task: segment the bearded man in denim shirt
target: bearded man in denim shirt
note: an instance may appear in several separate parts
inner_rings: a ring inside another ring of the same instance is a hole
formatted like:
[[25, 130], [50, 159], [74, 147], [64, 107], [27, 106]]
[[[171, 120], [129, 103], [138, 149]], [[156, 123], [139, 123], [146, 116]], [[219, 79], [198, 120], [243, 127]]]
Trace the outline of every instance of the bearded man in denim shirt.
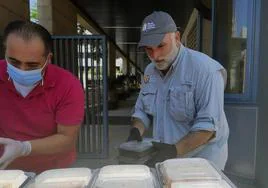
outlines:
[[170, 158], [183, 157], [198, 157], [207, 159], [216, 165], [219, 169], [223, 170], [227, 161], [228, 151], [228, 147], [227, 142], [229, 134], [229, 130], [228, 125], [224, 111], [224, 91], [226, 80], [226, 71], [217, 61], [202, 53], [187, 48], [182, 45], [180, 41], [180, 34], [172, 17], [167, 13], [159, 11], [151, 14], [144, 19], [142, 26], [139, 47], [144, 48], [151, 62], [145, 69], [142, 85], [135, 107], [135, 111], [132, 115], [132, 127], [128, 139], [141, 141], [143, 133], [147, 130], [151, 123], [153, 126], [153, 138], [160, 141], [160, 143], [154, 142], [153, 143], [158, 152], [147, 164], [153, 166], [156, 162], [160, 162]]

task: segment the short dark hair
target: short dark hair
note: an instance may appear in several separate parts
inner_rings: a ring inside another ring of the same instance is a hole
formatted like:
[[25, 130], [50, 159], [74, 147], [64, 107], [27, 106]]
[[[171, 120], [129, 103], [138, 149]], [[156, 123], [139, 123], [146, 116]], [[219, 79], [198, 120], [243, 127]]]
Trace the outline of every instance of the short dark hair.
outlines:
[[5, 47], [7, 38], [10, 34], [15, 34], [21, 37], [25, 40], [29, 40], [33, 38], [31, 37], [39, 37], [43, 41], [45, 48], [45, 55], [47, 55], [52, 49], [52, 38], [49, 32], [42, 26], [36, 23], [25, 21], [20, 20], [16, 20], [11, 22], [5, 27], [3, 37], [3, 43]]

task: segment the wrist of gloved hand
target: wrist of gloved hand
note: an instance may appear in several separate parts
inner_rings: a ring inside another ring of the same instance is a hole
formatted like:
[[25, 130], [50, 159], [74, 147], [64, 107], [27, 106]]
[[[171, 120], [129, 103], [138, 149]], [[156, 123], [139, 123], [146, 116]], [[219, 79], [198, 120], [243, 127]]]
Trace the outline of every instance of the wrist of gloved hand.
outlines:
[[169, 144], [157, 142], [152, 141], [153, 147], [156, 151], [164, 156], [166, 156], [165, 158], [169, 159], [170, 158], [176, 158], [177, 156], [177, 151], [176, 146], [172, 144]]
[[166, 151], [171, 155], [175, 157], [177, 156], [177, 150], [175, 145], [173, 144], [169, 144], [158, 142], [156, 142], [152, 141], [152, 142], [154, 149], [158, 150], [159, 151]]
[[31, 147], [31, 143], [28, 141], [19, 141], [7, 138], [0, 138], [0, 144], [3, 145], [4, 145], [4, 151], [1, 157], [0, 158], [0, 169], [4, 169], [5, 168], [15, 159], [22, 156], [26, 156], [30, 154], [32, 149]]
[[168, 159], [176, 158], [177, 156], [177, 150], [175, 145], [162, 143], [156, 142], [152, 142], [154, 148], [156, 152], [155, 153], [151, 158], [151, 159], [146, 162], [145, 164], [150, 167], [155, 167], [155, 164], [161, 162], [162, 162]]
[[130, 130], [129, 136], [127, 140], [128, 141], [137, 140], [138, 141], [142, 141], [142, 137], [138, 128], [134, 127], [133, 126]]
[[26, 156], [30, 154], [32, 149], [31, 144], [29, 141], [23, 141], [22, 143], [21, 141], [22, 147], [22, 149], [21, 156]]

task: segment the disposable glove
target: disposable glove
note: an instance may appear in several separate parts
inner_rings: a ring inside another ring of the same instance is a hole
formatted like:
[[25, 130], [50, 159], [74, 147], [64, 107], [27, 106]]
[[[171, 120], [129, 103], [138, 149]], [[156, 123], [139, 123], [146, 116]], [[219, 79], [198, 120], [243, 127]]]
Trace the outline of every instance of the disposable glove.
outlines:
[[3, 154], [0, 158], [0, 169], [4, 169], [15, 159], [22, 156], [26, 156], [30, 154], [31, 152], [31, 143], [28, 141], [19, 141], [7, 138], [1, 138], [0, 136], [0, 145], [4, 145], [4, 150]]
[[176, 158], [177, 157], [177, 153], [176, 146], [174, 145], [168, 144], [157, 142], [152, 142], [153, 146], [153, 147], [156, 151], [156, 152], [152, 157], [152, 158], [145, 163], [147, 166], [151, 167], [155, 167], [155, 164], [159, 162], [162, 162], [168, 159]]
[[138, 128], [134, 127], [132, 128], [131, 128], [129, 136], [127, 140], [128, 141], [137, 140], [138, 141], [142, 141], [142, 136], [141, 136]]

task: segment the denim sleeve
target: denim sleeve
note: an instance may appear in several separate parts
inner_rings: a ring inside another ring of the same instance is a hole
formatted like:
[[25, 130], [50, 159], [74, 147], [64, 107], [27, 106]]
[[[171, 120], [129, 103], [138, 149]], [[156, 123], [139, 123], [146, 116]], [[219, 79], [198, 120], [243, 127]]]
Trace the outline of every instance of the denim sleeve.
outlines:
[[222, 77], [221, 71], [217, 71], [215, 72], [210, 73], [206, 76], [204, 76], [201, 80], [200, 78], [200, 83], [196, 88], [196, 94], [195, 98], [196, 108], [197, 115], [194, 121], [194, 125], [192, 126], [191, 131], [205, 130], [212, 131], [217, 131], [219, 129], [221, 118], [224, 112], [224, 89], [225, 85], [223, 75]]
[[144, 111], [143, 109], [142, 98], [141, 100], [142, 96], [141, 92], [140, 92], [137, 100], [135, 105], [135, 109], [133, 115], [132, 113], [132, 118], [134, 117], [140, 119], [143, 123], [145, 127], [145, 129], [148, 129], [151, 122], [149, 117], [148, 116]]

